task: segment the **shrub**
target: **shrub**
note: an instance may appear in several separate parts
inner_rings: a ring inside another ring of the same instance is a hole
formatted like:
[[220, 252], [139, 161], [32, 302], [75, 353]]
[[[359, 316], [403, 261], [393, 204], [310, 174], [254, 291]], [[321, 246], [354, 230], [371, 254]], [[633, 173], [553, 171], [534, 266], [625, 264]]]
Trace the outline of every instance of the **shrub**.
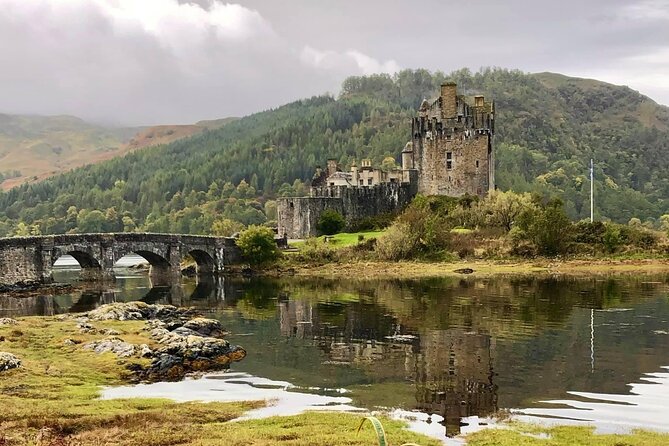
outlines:
[[410, 259], [408, 258], [442, 256], [448, 249], [452, 227], [447, 218], [449, 212], [458, 200], [451, 197], [428, 197], [418, 196], [406, 210], [399, 216], [395, 222], [377, 242], [377, 252], [380, 258], [389, 260]]
[[315, 263], [320, 264], [337, 260], [338, 256], [335, 248], [333, 248], [331, 244], [317, 238], [312, 237], [306, 240], [300, 247], [299, 252], [296, 257], [298, 261], [309, 263]]
[[374, 231], [383, 230], [391, 225], [397, 216], [397, 213], [384, 213], [355, 220], [348, 225], [348, 231], [351, 232]]
[[345, 219], [340, 213], [336, 211], [331, 209], [327, 209], [321, 214], [317, 223], [316, 228], [320, 233], [327, 235], [332, 235], [338, 233], [345, 227], [346, 223]]
[[533, 244], [539, 254], [550, 256], [554, 256], [567, 253], [572, 236], [572, 224], [564, 210], [562, 201], [556, 199], [550, 201], [545, 205], [535, 210], [527, 209], [519, 218], [519, 228]]
[[376, 252], [381, 259], [388, 260], [398, 260], [410, 258], [415, 255], [418, 250], [418, 237], [411, 231], [411, 227], [406, 222], [397, 222], [390, 227], [383, 236], [378, 239], [376, 243]]
[[246, 260], [253, 265], [264, 265], [269, 264], [278, 259], [280, 255], [277, 245], [274, 238], [274, 232], [269, 228], [261, 226], [252, 225], [241, 233], [236, 243], [241, 250]]
[[453, 233], [453, 231], [451, 235], [450, 246], [450, 250], [457, 253], [458, 257], [462, 259], [468, 258], [474, 256], [475, 253], [476, 237], [473, 232], [465, 233]]
[[578, 243], [595, 244], [602, 244], [606, 232], [609, 228], [602, 222], [597, 221], [595, 222], [591, 222], [583, 219], [574, 225], [574, 241]]
[[622, 245], [621, 232], [618, 225], [611, 224], [606, 225], [604, 233], [602, 238], [602, 242], [607, 253], [613, 253]]

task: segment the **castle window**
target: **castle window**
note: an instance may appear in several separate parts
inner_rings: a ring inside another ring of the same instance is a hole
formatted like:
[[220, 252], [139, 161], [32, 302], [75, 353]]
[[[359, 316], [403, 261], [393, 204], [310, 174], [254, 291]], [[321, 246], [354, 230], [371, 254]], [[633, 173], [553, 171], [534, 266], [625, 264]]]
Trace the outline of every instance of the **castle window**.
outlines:
[[331, 181], [330, 186], [334, 186], [335, 184], [336, 183], [332, 182]]
[[452, 152], [446, 152], [446, 167], [448, 170], [452, 169], [453, 161]]
[[364, 180], [362, 179], [359, 180], [359, 185], [362, 186], [364, 185]]
[[370, 178], [368, 180], [368, 185], [372, 185], [373, 180], [374, 179]]
[[476, 168], [479, 168], [479, 160], [476, 160]]

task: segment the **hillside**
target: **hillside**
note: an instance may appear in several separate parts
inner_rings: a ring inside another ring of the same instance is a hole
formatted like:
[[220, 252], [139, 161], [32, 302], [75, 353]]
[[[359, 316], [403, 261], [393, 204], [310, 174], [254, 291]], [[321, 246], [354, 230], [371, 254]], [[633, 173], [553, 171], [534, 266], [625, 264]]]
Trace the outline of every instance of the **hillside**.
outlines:
[[166, 125], [143, 128], [121, 128], [105, 127], [89, 123], [72, 116], [36, 116], [0, 114], [0, 188], [6, 190], [27, 182], [34, 182], [88, 164], [93, 164], [116, 157], [137, 149], [167, 143], [202, 132], [206, 129], [220, 128], [235, 118], [199, 122], [192, 125]]
[[30, 180], [42, 179], [48, 176], [83, 165], [84, 161], [94, 163], [123, 153], [122, 146], [137, 129], [110, 129], [94, 125], [72, 116], [29, 116], [0, 114], [0, 185], [6, 189]]
[[578, 219], [588, 216], [588, 164], [591, 157], [596, 160], [597, 217], [626, 222], [631, 218], [654, 219], [669, 212], [669, 109], [628, 88], [549, 73], [534, 74], [498, 69], [488, 69], [473, 74], [464, 69], [447, 75], [420, 70], [404, 71], [394, 78], [382, 75], [350, 78], [344, 82], [340, 98], [315, 97], [242, 118], [218, 128], [167, 144], [134, 152], [124, 156], [0, 194], [0, 232], [15, 233], [19, 220], [32, 226], [33, 232], [59, 232], [95, 229], [210, 232], [216, 219], [226, 218], [249, 224], [275, 218], [271, 200], [277, 196], [304, 193], [303, 183], [312, 177], [314, 166], [333, 156], [345, 166], [362, 157], [372, 157], [378, 164], [387, 155], [399, 159], [400, 150], [409, 137], [408, 120], [423, 97], [435, 96], [441, 81], [452, 78], [467, 94], [480, 93], [496, 100], [497, 187], [562, 197], [571, 218]]

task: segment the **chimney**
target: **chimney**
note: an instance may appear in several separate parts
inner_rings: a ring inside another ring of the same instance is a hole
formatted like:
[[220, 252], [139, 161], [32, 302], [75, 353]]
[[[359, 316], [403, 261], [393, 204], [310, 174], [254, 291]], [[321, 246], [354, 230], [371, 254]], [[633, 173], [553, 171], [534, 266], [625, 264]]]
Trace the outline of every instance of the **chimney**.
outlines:
[[441, 90], [442, 114], [442, 119], [455, 118], [457, 114], [457, 90], [455, 82], [446, 82], [441, 85]]
[[484, 96], [482, 95], [477, 95], [474, 97], [475, 101], [475, 106], [478, 107], [483, 107], [484, 105]]
[[338, 171], [338, 165], [337, 160], [333, 159], [328, 159], [327, 162], [327, 173], [328, 177], [332, 175]]

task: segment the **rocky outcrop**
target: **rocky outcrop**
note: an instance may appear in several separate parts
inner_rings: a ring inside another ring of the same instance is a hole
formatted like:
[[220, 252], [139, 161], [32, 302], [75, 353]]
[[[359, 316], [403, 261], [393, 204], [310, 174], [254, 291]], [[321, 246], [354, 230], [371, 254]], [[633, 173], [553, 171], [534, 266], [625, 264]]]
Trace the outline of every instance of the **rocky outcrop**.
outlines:
[[126, 303], [116, 303], [101, 306], [87, 313], [88, 319], [101, 321], [104, 320], [146, 320], [155, 319], [163, 321], [176, 322], [184, 323], [195, 316], [194, 310], [190, 309], [180, 308], [170, 305], [149, 304], [142, 302], [128, 302]]
[[84, 345], [83, 349], [91, 350], [98, 354], [106, 353], [110, 352], [116, 355], [120, 358], [125, 358], [133, 356], [136, 351], [135, 345], [125, 342], [119, 338], [106, 338], [101, 340], [92, 342]]
[[2, 372], [20, 367], [21, 365], [21, 360], [14, 355], [9, 353], [4, 352], [0, 352], [0, 372]]
[[110, 337], [87, 344], [83, 347], [99, 354], [112, 353], [121, 358], [141, 357], [151, 359], [151, 363], [147, 366], [135, 363], [129, 366], [137, 380], [153, 381], [162, 380], [180, 380], [189, 372], [223, 369], [229, 367], [230, 363], [242, 360], [246, 355], [246, 351], [240, 347], [231, 345], [221, 337], [227, 334], [218, 320], [195, 317], [193, 310], [180, 308], [168, 305], [151, 305], [140, 302], [106, 304], [92, 311], [79, 319], [79, 328], [90, 332], [104, 333], [96, 328], [89, 321], [120, 320], [146, 320], [146, 329], [151, 337], [159, 346], [153, 349], [146, 344], [136, 345], [131, 344], [118, 337]]

